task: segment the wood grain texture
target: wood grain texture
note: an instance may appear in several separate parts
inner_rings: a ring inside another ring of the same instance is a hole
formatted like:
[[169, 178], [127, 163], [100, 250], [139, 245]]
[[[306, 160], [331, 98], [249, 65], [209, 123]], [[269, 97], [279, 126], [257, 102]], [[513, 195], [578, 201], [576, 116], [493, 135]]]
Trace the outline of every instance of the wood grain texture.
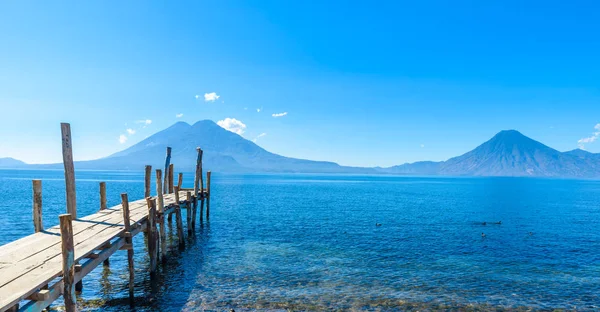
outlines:
[[104, 210], [107, 209], [106, 189], [106, 184], [105, 182], [101, 182], [99, 183], [100, 197], [100, 210]]
[[151, 195], [151, 180], [152, 166], [148, 165], [146, 165], [145, 168], [145, 189], [144, 198], [150, 197]]
[[171, 147], [167, 147], [166, 150], [165, 166], [164, 171], [164, 176], [163, 189], [163, 193], [166, 194], [168, 193], [168, 185], [169, 169], [171, 157]]
[[42, 217], [42, 180], [32, 180], [33, 190], [33, 218], [34, 230], [36, 233], [44, 230], [43, 226]]
[[69, 214], [64, 214], [59, 216], [60, 221], [62, 258], [63, 286], [63, 294], [65, 309], [68, 312], [72, 312], [77, 311], [74, 285], [75, 281], [75, 266], [74, 247], [72, 223], [72, 216]]
[[77, 219], [76, 198], [75, 175], [73, 160], [72, 143], [70, 124], [66, 123], [61, 123], [62, 145], [62, 149], [64, 169], [65, 176], [66, 190], [67, 209], [67, 213], [71, 214], [72, 218]]

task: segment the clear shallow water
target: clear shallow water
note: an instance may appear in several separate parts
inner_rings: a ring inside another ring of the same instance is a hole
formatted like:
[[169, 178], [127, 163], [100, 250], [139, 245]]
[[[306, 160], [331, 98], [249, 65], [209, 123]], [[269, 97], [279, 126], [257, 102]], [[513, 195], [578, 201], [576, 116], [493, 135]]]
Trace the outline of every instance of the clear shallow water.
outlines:
[[[506, 178], [439, 178], [315, 175], [229, 175], [213, 174], [210, 223], [199, 226], [183, 252], [174, 247], [156, 282], [150, 282], [142, 234], [136, 237], [136, 292], [138, 311], [252, 310], [257, 309], [280, 310], [421, 310], [501, 310], [600, 309], [600, 181], [588, 181]], [[61, 171], [22, 171], [0, 170], [0, 243], [5, 243], [33, 232], [31, 221], [31, 178], [43, 178], [44, 222], [47, 227], [58, 223], [58, 214], [64, 212], [64, 185]], [[112, 257], [109, 269], [100, 267], [85, 279], [82, 300], [87, 309], [121, 311], [128, 308], [126, 259], [123, 251]], [[98, 181], [107, 181], [108, 205], [118, 205], [121, 191], [136, 199], [143, 197], [143, 172], [88, 172], [77, 173], [78, 213], [84, 215], [95, 212], [99, 206]], [[191, 185], [192, 174], [184, 172], [184, 184]], [[489, 224], [501, 220], [501, 225]]]

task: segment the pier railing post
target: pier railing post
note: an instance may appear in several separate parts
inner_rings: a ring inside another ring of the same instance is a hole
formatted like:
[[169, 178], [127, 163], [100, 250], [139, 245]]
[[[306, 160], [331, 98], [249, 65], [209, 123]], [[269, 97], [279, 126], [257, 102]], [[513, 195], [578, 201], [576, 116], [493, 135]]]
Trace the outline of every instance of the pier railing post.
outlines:
[[100, 197], [100, 210], [104, 210], [107, 209], [106, 190], [106, 182], [101, 182], [99, 183]]
[[183, 234], [183, 229], [181, 211], [180, 204], [179, 191], [179, 187], [175, 185], [174, 189], [175, 201], [176, 208], [175, 208], [177, 232], [178, 237], [179, 241], [179, 247], [181, 248], [185, 246], [185, 242]]
[[169, 169], [171, 157], [171, 147], [167, 147], [166, 150], [166, 155], [164, 173], [163, 192], [163, 194], [167, 194], [168, 192], [168, 185]]
[[126, 193], [121, 194], [122, 203], [124, 224], [125, 234], [125, 240], [129, 247], [127, 250], [129, 274], [129, 289], [130, 305], [133, 306], [134, 302], [134, 252], [132, 246], [132, 238], [131, 234], [130, 221], [129, 204], [128, 197]]
[[206, 216], [207, 220], [209, 219], [210, 207], [210, 193], [211, 175], [211, 171], [208, 171], [207, 174], [207, 183], [206, 202]]
[[158, 207], [157, 208], [157, 223], [160, 224], [160, 247], [161, 261], [166, 261], [166, 233], [164, 215], [164, 201], [163, 196], [162, 173], [160, 169], [156, 169], [156, 183]]
[[59, 216], [60, 222], [61, 242], [63, 266], [63, 293], [65, 308], [67, 312], [77, 311], [76, 304], [74, 283], [75, 275], [74, 248], [72, 222], [72, 216], [69, 214], [63, 214]]
[[183, 173], [179, 173], [178, 176], [178, 182], [177, 186], [180, 190], [182, 187], [183, 177]]
[[73, 219], [77, 219], [76, 198], [75, 177], [73, 160], [72, 145], [72, 140], [71, 133], [70, 124], [66, 123], [61, 123], [62, 145], [62, 149], [64, 169], [65, 175], [66, 189], [67, 209], [67, 213], [69, 213]]
[[156, 215], [156, 200], [149, 197], [146, 198], [148, 209], [147, 234], [148, 244], [148, 250], [150, 261], [150, 272], [151, 278], [155, 277], [156, 272], [157, 260], [157, 236], [155, 219]]
[[152, 166], [148, 165], [146, 165], [145, 168], [145, 193], [144, 197], [146, 198], [152, 196], [150, 195], [151, 187], [151, 174]]
[[32, 185], [33, 183], [33, 220], [35, 233], [39, 232], [44, 230], [42, 220], [42, 180], [33, 180]]

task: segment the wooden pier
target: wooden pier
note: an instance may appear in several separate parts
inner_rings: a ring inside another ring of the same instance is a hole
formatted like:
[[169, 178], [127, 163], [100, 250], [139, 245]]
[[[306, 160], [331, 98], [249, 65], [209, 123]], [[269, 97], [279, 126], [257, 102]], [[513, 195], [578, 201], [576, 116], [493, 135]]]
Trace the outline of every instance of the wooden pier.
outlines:
[[150, 184], [152, 170], [151, 166], [145, 166], [145, 198], [130, 202], [126, 193], [121, 194], [121, 205], [106, 208], [106, 183], [100, 182], [99, 211], [92, 215], [77, 217], [75, 182], [70, 129], [70, 124], [61, 124], [67, 201], [67, 213], [57, 216], [59, 225], [43, 230], [42, 219], [42, 181], [33, 180], [33, 220], [35, 233], [0, 247], [0, 311], [42, 311], [62, 295], [66, 311], [77, 311], [76, 292], [82, 291], [82, 279], [101, 263], [108, 264], [109, 257], [119, 250], [127, 250], [130, 305], [134, 305], [134, 267], [132, 238], [141, 232], [145, 232], [150, 263], [149, 272], [151, 278], [155, 277], [158, 263], [167, 261], [166, 219], [175, 214], [179, 248], [185, 248], [184, 230], [182, 211], [186, 210], [186, 226], [188, 235], [193, 235], [198, 204], [200, 205], [200, 223], [203, 219], [204, 200], [207, 202], [206, 218], [209, 219], [210, 171], [207, 172], [207, 185], [204, 189], [202, 174], [202, 151], [199, 147], [193, 188], [182, 188], [182, 173], [178, 174], [178, 184], [174, 186], [174, 166], [171, 162], [171, 148], [167, 147], [164, 177], [161, 169], [156, 169], [156, 196], [151, 196]]

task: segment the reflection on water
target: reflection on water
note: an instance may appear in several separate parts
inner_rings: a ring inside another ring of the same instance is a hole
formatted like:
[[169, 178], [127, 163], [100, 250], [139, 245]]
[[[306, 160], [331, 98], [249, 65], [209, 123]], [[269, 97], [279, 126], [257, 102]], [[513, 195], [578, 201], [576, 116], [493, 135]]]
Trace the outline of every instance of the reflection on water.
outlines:
[[[186, 249], [178, 249], [176, 231], [171, 223], [167, 225], [170, 247], [168, 261], [160, 265], [156, 280], [149, 280], [147, 252], [143, 234], [135, 237], [135, 281], [136, 311], [227, 311], [272, 310], [473, 311], [519, 311], [563, 309], [589, 311], [600, 310], [600, 274], [600, 182], [560, 180], [505, 178], [443, 178], [285, 175], [215, 175], [213, 176], [211, 220], [198, 225], [194, 235], [186, 237]], [[121, 311], [129, 309], [126, 251], [121, 251], [112, 257], [110, 267], [100, 267], [86, 277], [80, 301], [86, 310]], [[85, 180], [140, 180], [140, 184], [115, 182], [108, 185], [109, 205], [118, 205], [120, 192], [127, 191], [131, 198], [141, 198], [143, 191], [143, 174], [111, 176], [114, 173], [86, 172], [77, 186], [79, 210], [86, 214], [97, 210], [97, 184]], [[64, 208], [64, 186], [49, 180], [44, 186], [44, 221], [46, 225], [56, 224], [57, 216]], [[9, 173], [0, 171], [0, 186], [5, 192], [0, 209], [13, 209], [24, 205], [5, 194], [12, 192], [22, 193], [30, 190], [30, 182], [3, 179], [3, 174], [12, 179]], [[32, 232], [30, 215], [15, 216], [1, 215], [0, 225], [11, 223], [11, 227], [1, 239], [5, 242]], [[191, 185], [193, 175], [184, 173], [184, 184]], [[62, 172], [38, 173], [59, 179]]]

